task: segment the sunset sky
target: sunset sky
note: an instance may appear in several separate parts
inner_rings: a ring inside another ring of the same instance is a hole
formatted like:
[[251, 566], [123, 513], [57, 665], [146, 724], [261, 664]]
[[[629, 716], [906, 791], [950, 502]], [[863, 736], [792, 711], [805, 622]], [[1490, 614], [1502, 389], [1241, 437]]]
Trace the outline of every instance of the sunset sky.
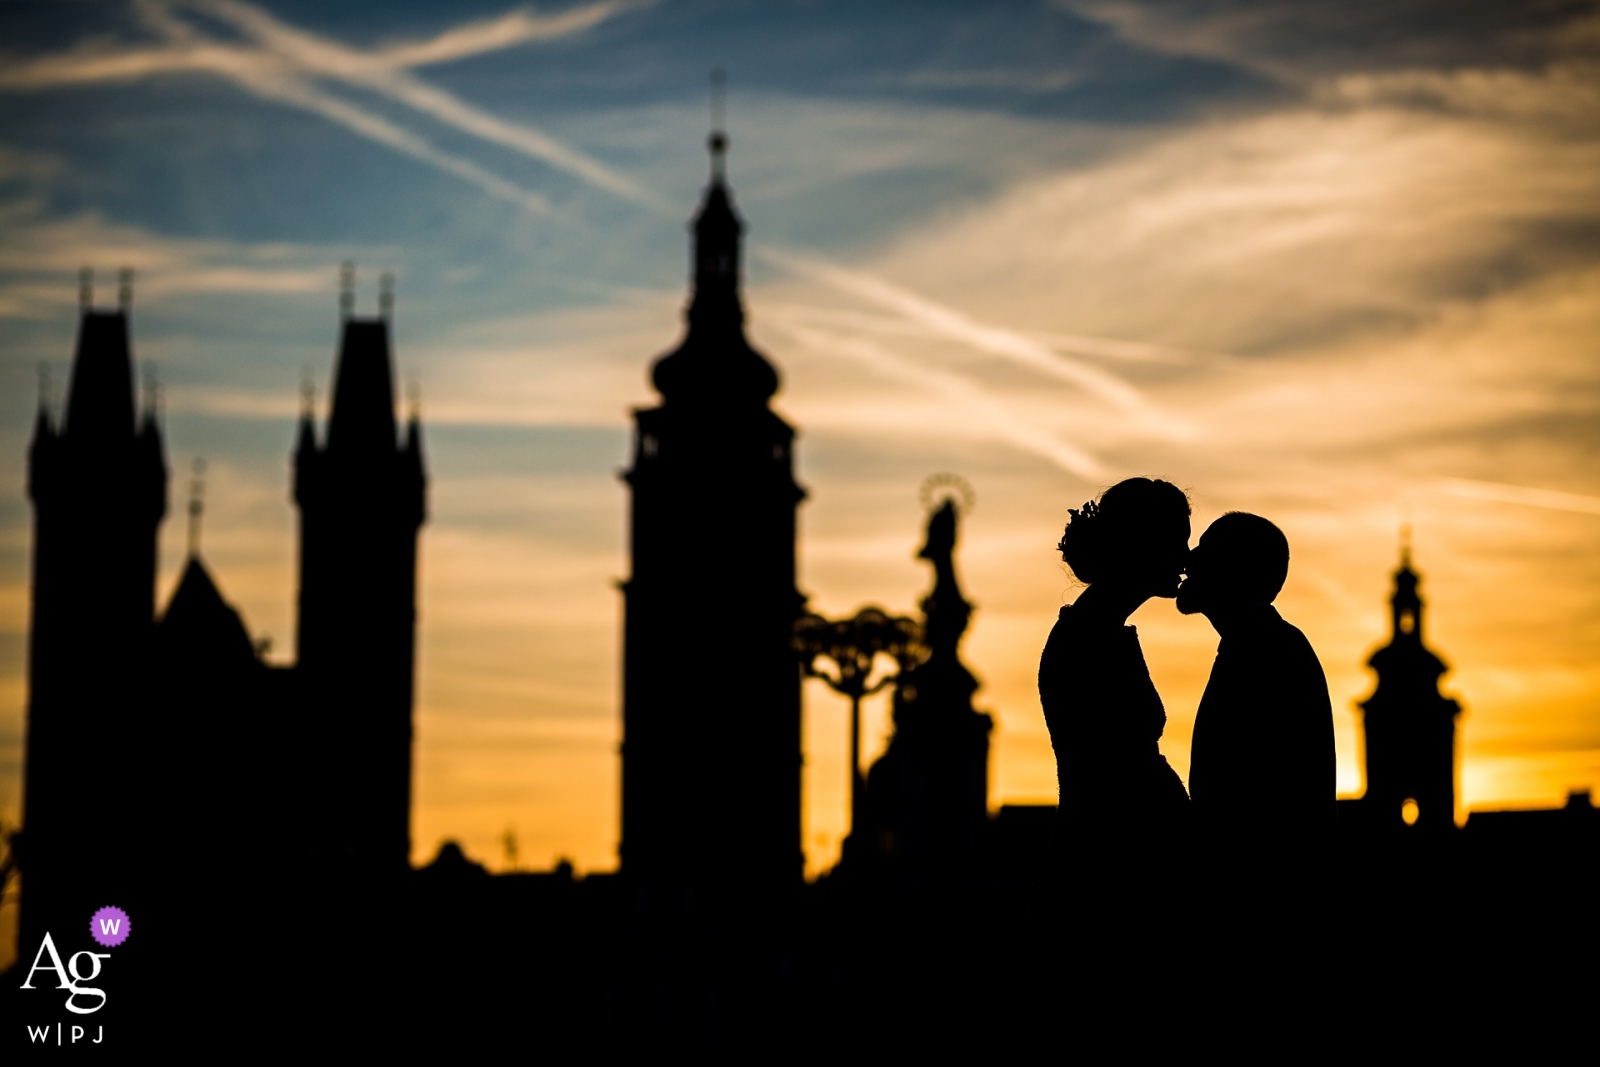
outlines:
[[[1079, 590], [1053, 550], [1068, 510], [1129, 474], [1161, 475], [1191, 491], [1198, 532], [1225, 510], [1255, 510], [1284, 527], [1294, 556], [1279, 608], [1311, 638], [1331, 683], [1342, 793], [1361, 791], [1356, 702], [1372, 691], [1364, 660], [1383, 639], [1402, 524], [1410, 524], [1430, 643], [1452, 667], [1445, 690], [1462, 701], [1460, 808], [1558, 804], [1570, 789], [1600, 788], [1600, 17], [1594, 3], [1283, 2], [753, 3], [674, 0], [561, 4], [140, 0], [0, 5], [0, 818], [20, 811], [31, 532], [24, 468], [41, 360], [65, 383], [77, 327], [77, 268], [96, 268], [100, 303], [114, 302], [116, 268], [135, 268], [135, 357], [160, 377], [173, 482], [157, 602], [169, 597], [186, 551], [181, 513], [192, 459], [207, 461], [203, 555], [222, 590], [280, 663], [293, 656], [296, 543], [287, 467], [303, 375], [326, 397], [336, 338], [338, 262], [358, 263], [358, 313], [375, 312], [379, 271], [397, 275], [396, 361], [421, 394], [432, 511], [422, 537], [413, 860], [424, 863], [448, 837], [496, 869], [510, 829], [529, 868], [569, 856], [582, 872], [616, 865], [621, 617], [629, 411], [655, 402], [646, 370], [681, 335], [689, 219], [707, 176], [708, 71], [726, 67], [731, 184], [747, 225], [746, 300], [750, 336], [784, 374], [775, 407], [799, 429], [800, 589], [829, 616], [872, 603], [908, 613], [928, 588], [917, 487], [933, 472], [957, 472], [976, 488], [958, 563], [975, 615], [964, 653], [996, 722], [990, 803], [1054, 801], [1054, 763], [1034, 688], [1038, 655], [1058, 609]], [[1162, 750], [1186, 774], [1191, 723], [1216, 645], [1209, 625], [1157, 600], [1134, 617], [1170, 718]], [[821, 686], [806, 689], [805, 843], [813, 873], [832, 864], [845, 826], [847, 706]], [[880, 750], [888, 729], [882, 696], [868, 714], [868, 753]]]

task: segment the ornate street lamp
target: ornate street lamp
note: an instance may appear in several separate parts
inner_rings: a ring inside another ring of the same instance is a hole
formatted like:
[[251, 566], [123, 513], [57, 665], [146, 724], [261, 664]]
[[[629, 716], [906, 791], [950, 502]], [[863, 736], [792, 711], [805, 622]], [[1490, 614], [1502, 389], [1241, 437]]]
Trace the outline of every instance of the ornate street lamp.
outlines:
[[[861, 766], [861, 703], [864, 697], [883, 690], [924, 658], [921, 628], [914, 618], [891, 616], [877, 607], [866, 607], [850, 618], [830, 620], [815, 614], [807, 614], [795, 622], [794, 646], [806, 675], [818, 678], [851, 701], [851, 827], [861, 811], [865, 782]], [[876, 659], [881, 653], [893, 661], [897, 669], [874, 680], [872, 675]], [[817, 666], [822, 658], [835, 664], [832, 673]]]

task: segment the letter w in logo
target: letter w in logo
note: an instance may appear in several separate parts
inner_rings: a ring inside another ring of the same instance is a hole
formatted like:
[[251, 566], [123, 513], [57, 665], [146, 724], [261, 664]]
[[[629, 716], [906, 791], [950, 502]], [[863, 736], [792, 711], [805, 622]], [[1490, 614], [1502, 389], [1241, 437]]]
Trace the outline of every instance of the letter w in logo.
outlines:
[[101, 934], [109, 936], [115, 936], [119, 931], [121, 919], [100, 919]]

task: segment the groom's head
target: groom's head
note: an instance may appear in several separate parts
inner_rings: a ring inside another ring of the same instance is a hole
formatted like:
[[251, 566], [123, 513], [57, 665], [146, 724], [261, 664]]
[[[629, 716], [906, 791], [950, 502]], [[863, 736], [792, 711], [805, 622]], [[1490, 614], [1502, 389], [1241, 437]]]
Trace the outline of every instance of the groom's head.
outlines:
[[1202, 535], [1188, 561], [1187, 576], [1177, 594], [1177, 606], [1181, 613], [1213, 615], [1273, 602], [1288, 576], [1289, 549], [1286, 537], [1278, 527], [1258, 515], [1232, 511], [1213, 522]]

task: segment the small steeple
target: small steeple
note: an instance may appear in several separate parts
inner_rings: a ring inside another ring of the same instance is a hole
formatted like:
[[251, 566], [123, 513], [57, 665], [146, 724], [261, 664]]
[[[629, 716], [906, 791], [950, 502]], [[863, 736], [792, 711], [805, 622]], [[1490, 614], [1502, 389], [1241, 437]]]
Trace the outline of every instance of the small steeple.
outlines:
[[1410, 525], [1401, 530], [1400, 560], [1391, 601], [1393, 623], [1390, 641], [1371, 655], [1367, 662], [1378, 678], [1372, 696], [1360, 702], [1365, 748], [1366, 793], [1362, 804], [1385, 826], [1411, 825], [1448, 831], [1455, 826], [1456, 720], [1462, 710], [1458, 700], [1442, 695], [1439, 685], [1449, 666], [1423, 642], [1422, 600], [1418, 592], [1421, 577], [1413, 567]]
[[79, 273], [79, 290], [80, 312], [88, 312], [92, 306], [93, 298], [93, 269], [88, 266], [82, 266]]
[[380, 317], [386, 321], [391, 320], [394, 303], [394, 276], [392, 272], [385, 272], [380, 275], [380, 292], [379, 299]]
[[123, 267], [119, 272], [118, 305], [119, 310], [125, 315], [130, 312], [133, 298], [133, 270], [129, 267]]
[[652, 383], [667, 400], [680, 399], [696, 404], [757, 401], [763, 404], [778, 390], [778, 373], [764, 357], [751, 348], [743, 333], [744, 315], [740, 293], [740, 253], [743, 225], [734, 207], [726, 173], [727, 136], [722, 127], [722, 76], [720, 70], [713, 73], [713, 128], [707, 142], [711, 158], [711, 178], [692, 224], [692, 293], [687, 313], [688, 335], [677, 349], [657, 361], [652, 370]]
[[711, 72], [711, 129], [707, 139], [711, 160], [711, 179], [713, 183], [725, 182], [728, 140], [725, 128], [725, 98], [726, 72], [719, 68]]
[[720, 316], [730, 315], [730, 320], [742, 325], [743, 317], [738, 295], [740, 242], [743, 226], [734, 209], [727, 183], [727, 153], [729, 142], [724, 126], [724, 105], [725, 77], [721, 69], [712, 73], [712, 129], [706, 140], [711, 163], [710, 182], [700, 211], [693, 224], [695, 239], [694, 300], [690, 310], [691, 321], [706, 312]]
[[198, 457], [193, 461], [188, 510], [188, 557], [192, 559], [199, 557], [201, 522], [203, 514], [203, 504], [205, 461]]
[[1420, 644], [1422, 639], [1422, 611], [1423, 603], [1418, 592], [1420, 577], [1412, 566], [1410, 525], [1406, 524], [1401, 527], [1401, 554], [1400, 565], [1395, 574], [1395, 591], [1391, 601], [1392, 611], [1392, 641], [1397, 642], [1405, 640]]

